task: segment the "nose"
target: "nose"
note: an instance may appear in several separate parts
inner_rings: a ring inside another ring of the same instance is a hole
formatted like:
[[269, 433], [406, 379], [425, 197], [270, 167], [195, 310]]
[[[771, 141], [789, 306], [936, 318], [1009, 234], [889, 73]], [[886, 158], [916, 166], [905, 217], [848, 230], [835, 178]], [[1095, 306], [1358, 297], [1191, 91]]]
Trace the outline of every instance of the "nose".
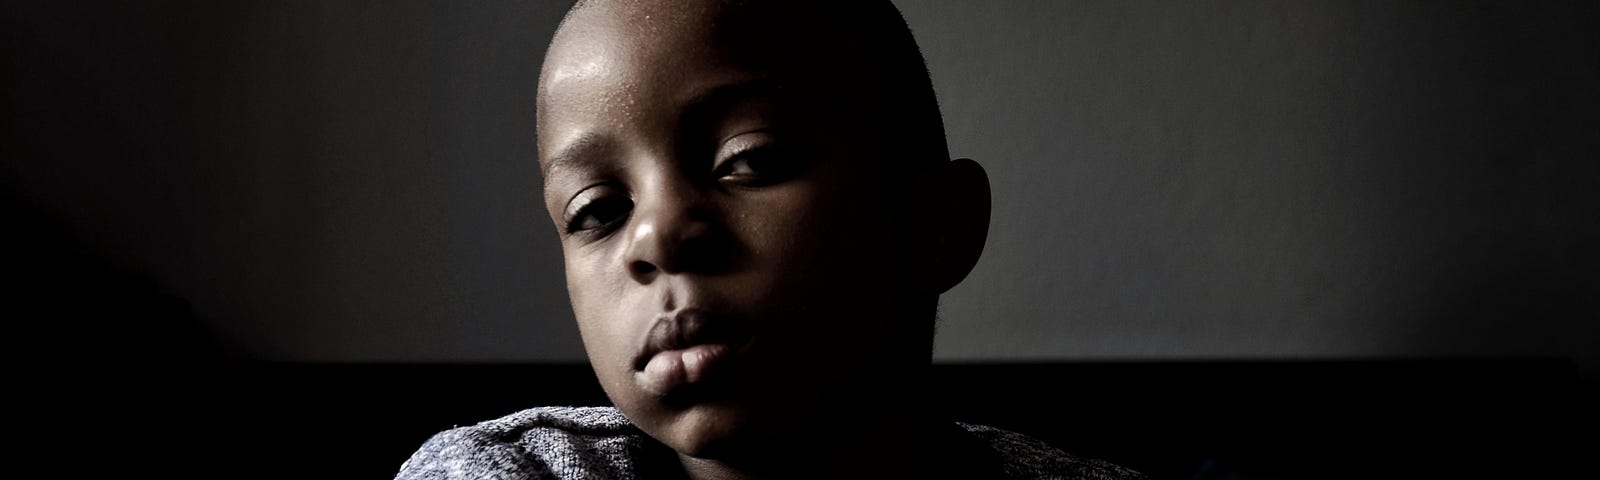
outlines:
[[625, 259], [627, 272], [638, 282], [648, 284], [660, 275], [694, 273], [709, 274], [726, 267], [731, 254], [726, 228], [717, 221], [713, 207], [704, 195], [687, 186], [665, 186], [647, 194], [635, 197], [635, 208], [627, 232], [629, 244]]

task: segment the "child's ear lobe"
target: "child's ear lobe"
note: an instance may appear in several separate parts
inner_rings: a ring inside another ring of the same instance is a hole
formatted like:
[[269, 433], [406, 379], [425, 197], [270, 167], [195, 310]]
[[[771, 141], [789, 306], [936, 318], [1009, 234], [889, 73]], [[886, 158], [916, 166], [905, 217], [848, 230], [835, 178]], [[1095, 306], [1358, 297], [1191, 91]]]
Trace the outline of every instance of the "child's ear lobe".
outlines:
[[957, 159], [934, 166], [918, 178], [911, 204], [912, 235], [911, 239], [912, 268], [918, 290], [935, 295], [944, 293], [964, 279], [975, 266], [985, 245], [991, 210], [990, 186], [986, 172], [981, 165], [970, 159]]

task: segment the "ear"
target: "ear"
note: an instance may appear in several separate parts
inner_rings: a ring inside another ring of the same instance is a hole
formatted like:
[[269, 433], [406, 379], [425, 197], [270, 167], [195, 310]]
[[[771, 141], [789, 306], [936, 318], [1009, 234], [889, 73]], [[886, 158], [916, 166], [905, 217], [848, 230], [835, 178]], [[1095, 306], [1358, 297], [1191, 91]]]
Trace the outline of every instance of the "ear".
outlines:
[[990, 187], [987, 175], [982, 166], [970, 159], [957, 159], [931, 168], [918, 177], [910, 204], [911, 234], [911, 264], [918, 290], [933, 295], [943, 294], [964, 279], [974, 267], [980, 257], [986, 241], [991, 206]]

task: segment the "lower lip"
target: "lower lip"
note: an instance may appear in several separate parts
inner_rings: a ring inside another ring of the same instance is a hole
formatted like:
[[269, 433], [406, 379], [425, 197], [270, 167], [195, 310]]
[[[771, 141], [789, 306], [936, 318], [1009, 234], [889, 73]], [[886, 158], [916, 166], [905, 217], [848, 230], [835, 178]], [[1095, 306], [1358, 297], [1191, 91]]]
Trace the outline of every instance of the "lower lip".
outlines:
[[665, 395], [682, 386], [702, 382], [721, 365], [732, 347], [722, 344], [703, 344], [677, 350], [662, 351], [654, 355], [637, 375], [644, 389], [657, 395]]

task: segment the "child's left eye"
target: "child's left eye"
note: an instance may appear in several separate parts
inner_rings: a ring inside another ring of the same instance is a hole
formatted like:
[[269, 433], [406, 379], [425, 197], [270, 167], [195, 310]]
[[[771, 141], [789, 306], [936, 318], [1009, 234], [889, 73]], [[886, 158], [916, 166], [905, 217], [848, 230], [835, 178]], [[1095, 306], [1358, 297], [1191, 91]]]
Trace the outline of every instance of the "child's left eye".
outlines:
[[732, 183], [736, 185], [753, 187], [771, 185], [788, 180], [800, 171], [800, 162], [773, 146], [753, 148], [739, 153], [720, 164], [714, 173], [720, 181]]

